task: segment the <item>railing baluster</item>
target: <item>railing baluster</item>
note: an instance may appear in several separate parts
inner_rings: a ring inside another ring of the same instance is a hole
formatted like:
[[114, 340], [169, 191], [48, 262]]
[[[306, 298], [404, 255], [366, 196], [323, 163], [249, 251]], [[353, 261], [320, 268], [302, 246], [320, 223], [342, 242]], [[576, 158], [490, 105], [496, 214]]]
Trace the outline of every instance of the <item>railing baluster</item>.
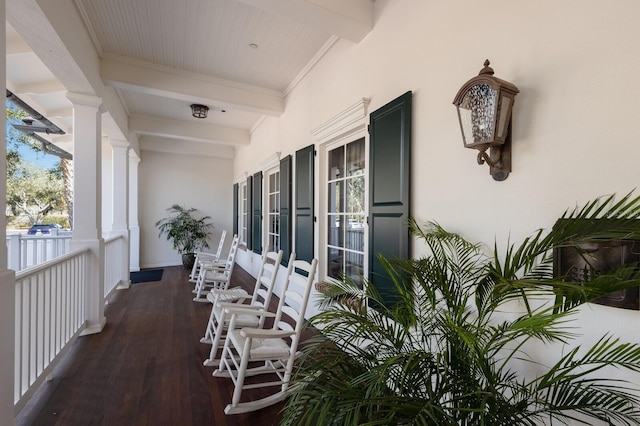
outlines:
[[86, 259], [90, 254], [88, 248], [74, 252], [16, 274], [16, 285], [15, 300], [16, 304], [15, 369], [15, 378], [14, 398], [17, 412], [21, 409], [32, 394], [47, 377], [59, 360], [61, 354], [75, 339], [84, 328], [85, 302], [83, 293]]
[[33, 236], [17, 234], [7, 236], [7, 243], [8, 263], [9, 267], [17, 272], [50, 260], [67, 253], [70, 249], [71, 233], [66, 233], [62, 235], [40, 236]]
[[[11, 255], [13, 264], [26, 268], [16, 273], [15, 374], [14, 394], [16, 413], [20, 410], [60, 360], [60, 356], [83, 330], [86, 322], [85, 285], [87, 262], [90, 255], [89, 249], [78, 250], [65, 254], [69, 250], [71, 236], [35, 237], [19, 237], [20, 245], [12, 248]], [[120, 235], [105, 241], [105, 299], [113, 292], [121, 281], [128, 281], [128, 271], [124, 271], [128, 263], [124, 263], [122, 254], [126, 249], [127, 239]], [[48, 257], [59, 255], [53, 259]]]

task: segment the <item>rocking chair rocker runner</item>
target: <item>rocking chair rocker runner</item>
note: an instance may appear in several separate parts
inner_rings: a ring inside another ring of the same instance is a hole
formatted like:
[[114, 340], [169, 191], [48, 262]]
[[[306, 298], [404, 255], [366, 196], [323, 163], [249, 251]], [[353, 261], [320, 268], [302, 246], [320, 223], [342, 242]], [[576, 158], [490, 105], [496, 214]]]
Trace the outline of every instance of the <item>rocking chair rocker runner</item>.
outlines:
[[[235, 385], [232, 401], [225, 409], [225, 414], [235, 414], [258, 410], [278, 402], [284, 399], [295, 361], [301, 353], [298, 349], [300, 337], [304, 324], [304, 317], [310, 294], [318, 260], [313, 259], [311, 263], [304, 261], [293, 261], [289, 263], [287, 279], [276, 313], [243, 308], [238, 306], [224, 308], [225, 314], [231, 315], [229, 326], [218, 370], [214, 372], [213, 376], [230, 377]], [[273, 328], [236, 328], [237, 318], [242, 314], [257, 315], [274, 318]], [[281, 389], [268, 396], [258, 400], [241, 402], [243, 390], [277, 386]], [[245, 377], [270, 373], [276, 376], [277, 380], [252, 384], [245, 384]], [[293, 323], [293, 326], [283, 320], [282, 314], [286, 314]], [[248, 368], [249, 364], [259, 362], [259, 366]], [[305, 271], [309, 276], [304, 276], [297, 271]]]
[[[267, 251], [263, 254], [261, 266], [256, 279], [255, 287], [252, 294], [241, 288], [236, 288], [225, 290], [212, 289], [207, 295], [207, 299], [213, 304], [204, 337], [199, 341], [212, 345], [209, 357], [202, 363], [206, 366], [217, 366], [219, 362], [216, 356], [223, 343], [230, 316], [225, 314], [224, 308], [236, 306], [243, 308], [262, 310], [268, 309], [283, 253], [281, 249], [279, 252], [269, 252], [267, 247]], [[236, 320], [236, 327], [262, 327], [266, 317], [254, 315], [240, 315]], [[249, 304], [244, 302], [249, 299]]]
[[200, 264], [205, 261], [210, 262], [217, 262], [221, 261], [220, 257], [224, 243], [226, 235], [226, 230], [223, 230], [220, 238], [217, 250], [215, 253], [200, 251], [196, 252], [195, 261], [189, 276], [189, 282], [195, 283], [200, 270]]
[[200, 269], [196, 282], [194, 292], [196, 296], [193, 300], [197, 302], [208, 302], [204, 293], [207, 288], [227, 289], [229, 285], [234, 267], [236, 254], [239, 243], [239, 237], [234, 235], [227, 259], [223, 265], [213, 262], [201, 262]]

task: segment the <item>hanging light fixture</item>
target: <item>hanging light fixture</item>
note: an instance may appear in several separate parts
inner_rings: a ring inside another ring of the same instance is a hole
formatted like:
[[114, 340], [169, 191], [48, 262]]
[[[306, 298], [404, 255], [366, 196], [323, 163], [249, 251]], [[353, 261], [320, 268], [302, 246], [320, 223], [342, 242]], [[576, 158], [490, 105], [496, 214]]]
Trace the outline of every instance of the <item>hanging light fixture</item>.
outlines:
[[511, 124], [512, 108], [515, 96], [519, 91], [515, 85], [493, 76], [494, 71], [490, 66], [490, 61], [486, 60], [483, 68], [478, 75], [464, 84], [454, 99], [453, 103], [457, 108], [459, 121], [462, 133], [464, 146], [478, 150], [477, 162], [481, 165], [487, 163], [490, 168], [490, 173], [495, 180], [502, 181], [507, 178], [511, 170]]
[[191, 104], [190, 106], [192, 111], [192, 115], [197, 118], [206, 118], [208, 113], [209, 107], [205, 105], [199, 104]]

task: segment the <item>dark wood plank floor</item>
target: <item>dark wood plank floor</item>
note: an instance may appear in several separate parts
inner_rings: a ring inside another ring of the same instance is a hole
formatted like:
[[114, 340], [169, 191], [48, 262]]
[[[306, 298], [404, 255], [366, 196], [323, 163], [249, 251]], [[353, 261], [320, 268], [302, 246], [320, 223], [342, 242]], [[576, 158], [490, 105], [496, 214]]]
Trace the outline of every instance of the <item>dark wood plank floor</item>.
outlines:
[[[230, 425], [277, 425], [281, 418], [282, 403], [253, 413], [229, 416], [224, 414], [224, 407], [230, 402], [233, 389], [230, 379], [211, 377], [212, 368], [202, 366], [202, 362], [208, 355], [210, 346], [200, 343], [210, 311], [211, 304], [192, 302], [192, 285], [187, 284], [187, 273], [182, 266], [166, 268], [161, 281], [133, 284], [130, 289], [119, 291], [105, 310], [107, 325], [102, 333], [78, 338], [63, 362], [16, 419], [16, 425]], [[252, 289], [255, 281], [247, 272], [236, 266], [233, 284]]]

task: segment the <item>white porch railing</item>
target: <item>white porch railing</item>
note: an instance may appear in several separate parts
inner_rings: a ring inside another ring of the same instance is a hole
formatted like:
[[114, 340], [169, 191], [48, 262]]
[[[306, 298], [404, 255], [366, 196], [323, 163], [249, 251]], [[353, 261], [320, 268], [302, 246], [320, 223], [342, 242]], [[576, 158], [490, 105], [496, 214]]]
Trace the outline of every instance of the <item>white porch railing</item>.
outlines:
[[47, 236], [33, 236], [18, 234], [7, 236], [7, 256], [8, 268], [17, 272], [42, 263], [67, 253], [70, 249], [70, 242], [73, 235], [70, 233], [62, 235], [62, 234]]
[[87, 248], [74, 251], [16, 274], [15, 349], [15, 366], [14, 397], [16, 413], [20, 411], [32, 394], [46, 378], [78, 335], [82, 332], [85, 324], [85, 296], [86, 270], [90, 252]]

